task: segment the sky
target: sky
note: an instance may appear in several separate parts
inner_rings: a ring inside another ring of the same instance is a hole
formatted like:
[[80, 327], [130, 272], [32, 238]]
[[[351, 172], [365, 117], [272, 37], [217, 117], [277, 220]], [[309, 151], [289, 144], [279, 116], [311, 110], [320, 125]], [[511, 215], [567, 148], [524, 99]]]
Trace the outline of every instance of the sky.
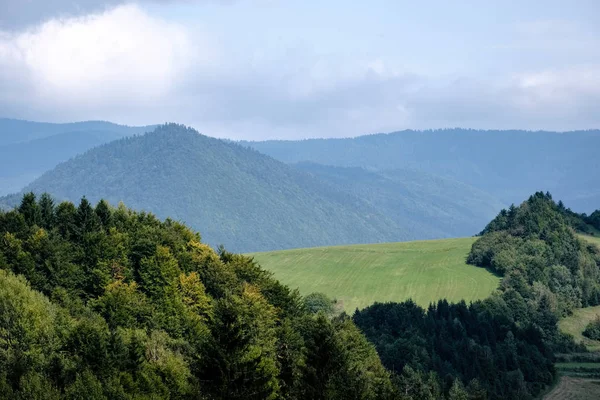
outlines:
[[576, 130], [600, 128], [600, 2], [594, 0], [467, 1], [401, 0], [342, 1], [290, 0], [0, 0], [0, 117], [56, 122], [104, 120], [136, 126], [172, 121], [189, 125], [210, 136], [249, 140], [352, 136], [409, 129], [431, 129], [451, 127], [482, 129]]

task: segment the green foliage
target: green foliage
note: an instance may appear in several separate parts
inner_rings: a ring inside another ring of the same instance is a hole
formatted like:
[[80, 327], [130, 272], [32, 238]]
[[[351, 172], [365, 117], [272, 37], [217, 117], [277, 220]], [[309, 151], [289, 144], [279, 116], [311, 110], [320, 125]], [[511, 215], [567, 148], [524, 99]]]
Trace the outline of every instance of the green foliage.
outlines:
[[407, 399], [439, 399], [442, 392], [447, 399], [459, 398], [521, 399], [533, 397], [553, 382], [555, 375], [552, 352], [549, 346], [544, 343], [541, 330], [532, 324], [522, 325], [516, 321], [512, 311], [499, 295], [483, 301], [475, 302], [468, 306], [464, 303], [450, 304], [446, 301], [441, 301], [425, 310], [410, 301], [403, 303], [377, 303], [354, 314], [354, 321], [376, 347], [383, 363], [387, 368], [399, 374], [395, 379], [400, 393]]
[[2, 135], [0, 139], [0, 196], [17, 192], [37, 177], [54, 167], [58, 164], [101, 144], [126, 136], [143, 133], [154, 129], [154, 127], [134, 127], [122, 126], [106, 122], [95, 121], [57, 124], [53, 123], [41, 123], [0, 118], [0, 131]]
[[39, 203], [31, 193], [23, 199], [21, 207], [0, 215], [0, 399], [198, 399], [304, 399], [323, 388], [322, 399], [386, 399], [393, 395], [393, 386], [374, 349], [349, 319], [334, 321], [306, 310], [303, 299], [297, 293], [280, 284], [250, 258], [221, 249], [218, 253], [200, 241], [200, 236], [173, 220], [160, 221], [151, 214], [133, 212], [121, 205], [115, 209], [102, 200], [95, 208], [84, 197], [78, 207], [65, 202], [55, 206], [50, 196], [41, 196]]
[[586, 222], [591, 225], [597, 230], [600, 230], [600, 209], [595, 211], [588, 217]]
[[467, 261], [478, 266], [489, 268], [505, 276], [510, 276], [510, 280], [505, 280], [502, 286], [504, 290], [514, 289], [520, 293], [522, 297], [538, 305], [543, 297], [553, 313], [559, 317], [569, 315], [574, 309], [600, 303], [600, 253], [579, 238], [573, 229], [583, 217], [577, 215], [566, 209], [562, 202], [555, 203], [550, 194], [538, 192], [520, 206], [504, 210], [485, 228], [480, 239], [474, 243]]
[[583, 335], [584, 336], [592, 340], [600, 340], [600, 317], [597, 317], [597, 318], [589, 323], [586, 327], [582, 333]]
[[[489, 398], [494, 399], [522, 399], [536, 396], [555, 379], [553, 353], [581, 349], [572, 340], [558, 331], [557, 321], [582, 306], [599, 304], [600, 298], [600, 250], [577, 237], [575, 230], [587, 224], [584, 216], [573, 213], [561, 203], [555, 203], [550, 194], [538, 192], [518, 207], [503, 210], [492, 220], [473, 244], [466, 262], [489, 269], [504, 277], [497, 292], [484, 301], [478, 301], [468, 306], [464, 303], [453, 304], [443, 301], [430, 305], [426, 311], [411, 302], [376, 304], [354, 314], [354, 321], [375, 345], [385, 366], [398, 373], [396, 380], [400, 392], [407, 398], [436, 398], [435, 381], [447, 399]], [[434, 378], [428, 379], [428, 373], [435, 373]]]
[[309, 312], [316, 314], [321, 312], [329, 316], [333, 315], [335, 311], [335, 306], [336, 302], [328, 297], [323, 293], [316, 292], [308, 295], [304, 297], [304, 305]]

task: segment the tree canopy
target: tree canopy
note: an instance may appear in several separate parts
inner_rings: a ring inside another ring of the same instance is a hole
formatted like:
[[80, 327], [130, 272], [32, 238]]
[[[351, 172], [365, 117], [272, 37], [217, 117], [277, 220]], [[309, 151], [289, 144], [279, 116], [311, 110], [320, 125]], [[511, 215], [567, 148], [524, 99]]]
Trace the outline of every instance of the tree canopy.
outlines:
[[221, 249], [217, 252], [201, 242], [199, 234], [170, 219], [162, 221], [150, 214], [132, 211], [121, 204], [115, 209], [103, 200], [94, 206], [84, 197], [77, 206], [67, 201], [56, 205], [51, 196], [27, 194], [16, 209], [0, 214], [0, 399], [151, 399], [160, 398], [183, 399], [339, 399], [352, 398], [369, 399], [394, 398], [394, 387], [376, 352], [347, 316], [333, 317], [309, 310], [298, 293], [282, 285], [250, 258]]

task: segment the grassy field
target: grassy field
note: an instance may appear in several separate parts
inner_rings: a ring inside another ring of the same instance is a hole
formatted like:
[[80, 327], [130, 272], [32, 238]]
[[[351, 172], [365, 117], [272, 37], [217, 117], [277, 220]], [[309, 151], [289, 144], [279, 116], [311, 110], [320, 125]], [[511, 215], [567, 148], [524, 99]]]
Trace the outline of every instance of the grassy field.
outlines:
[[579, 236], [592, 243], [594, 243], [600, 246], [600, 235], [596, 235], [592, 236], [588, 235], [579, 235]]
[[250, 254], [266, 269], [274, 272], [276, 278], [293, 288], [298, 288], [302, 294], [322, 292], [339, 301], [347, 312], [352, 312], [357, 308], [363, 308], [375, 302], [400, 301], [410, 298], [423, 306], [442, 298], [454, 301], [464, 300], [469, 301], [485, 298], [498, 287], [500, 279], [486, 270], [465, 264], [465, 259], [475, 238], [462, 238], [440, 240], [298, 249]]
[[575, 310], [572, 315], [559, 321], [559, 328], [560, 330], [573, 336], [576, 341], [582, 343], [591, 351], [600, 351], [600, 342], [598, 341], [591, 340], [583, 336], [582, 333], [588, 323], [600, 315], [600, 306], [595, 306]]

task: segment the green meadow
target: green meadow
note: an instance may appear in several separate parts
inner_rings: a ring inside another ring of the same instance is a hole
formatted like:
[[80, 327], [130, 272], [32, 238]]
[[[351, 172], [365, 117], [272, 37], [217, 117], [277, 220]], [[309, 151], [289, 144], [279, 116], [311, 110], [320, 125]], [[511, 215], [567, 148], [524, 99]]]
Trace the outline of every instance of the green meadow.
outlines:
[[582, 333], [589, 323], [600, 315], [600, 306], [583, 308], [574, 310], [573, 314], [559, 321], [559, 328], [560, 330], [573, 336], [576, 342], [582, 343], [591, 351], [600, 351], [600, 341], [591, 340], [583, 336]]
[[460, 300], [471, 301], [485, 298], [498, 287], [500, 278], [484, 269], [466, 264], [465, 260], [475, 238], [460, 238], [454, 239], [310, 248], [257, 253], [250, 254], [265, 268], [273, 272], [277, 279], [293, 288], [298, 288], [303, 295], [319, 291], [337, 300], [347, 312], [352, 312], [357, 308], [363, 308], [375, 302], [403, 301], [410, 298], [420, 305], [426, 307], [431, 303], [443, 298], [456, 302]]

